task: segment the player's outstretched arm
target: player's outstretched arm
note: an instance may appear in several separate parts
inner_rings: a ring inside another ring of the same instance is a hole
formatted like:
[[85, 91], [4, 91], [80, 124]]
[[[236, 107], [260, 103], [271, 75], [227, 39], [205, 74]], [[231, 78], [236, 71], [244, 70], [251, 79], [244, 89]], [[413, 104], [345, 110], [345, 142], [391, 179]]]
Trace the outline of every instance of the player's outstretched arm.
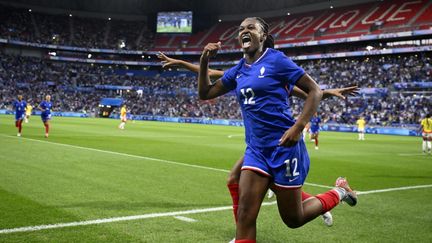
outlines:
[[[346, 96], [349, 95], [354, 96], [358, 95], [359, 88], [356, 86], [352, 86], [350, 87], [340, 88], [323, 90], [323, 93], [322, 100], [332, 97], [337, 97], [342, 99], [346, 99]], [[291, 94], [297, 97], [305, 100], [307, 98], [307, 94], [302, 90], [295, 86], [294, 87]]]
[[[160, 52], [156, 56], [161, 60], [162, 66], [163, 68], [173, 66], [179, 66], [184, 68], [190, 71], [194, 72], [198, 74], [200, 68], [199, 65], [193, 64], [184, 60], [176, 59], [166, 56], [164, 53]], [[224, 74], [224, 71], [216, 70], [212, 69], [208, 69], [209, 75], [211, 79], [217, 79], [221, 78]]]
[[349, 86], [351, 87], [340, 88], [323, 90], [323, 95], [322, 99], [324, 99], [335, 96], [336, 97], [338, 97], [342, 99], [346, 99], [347, 96], [355, 96], [359, 94], [359, 90], [358, 86]]

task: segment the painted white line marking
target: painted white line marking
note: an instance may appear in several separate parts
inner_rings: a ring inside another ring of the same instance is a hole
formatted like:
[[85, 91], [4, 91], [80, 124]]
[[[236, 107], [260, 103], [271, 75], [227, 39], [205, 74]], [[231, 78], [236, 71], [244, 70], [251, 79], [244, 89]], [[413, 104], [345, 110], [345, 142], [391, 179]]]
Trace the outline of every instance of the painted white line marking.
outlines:
[[123, 153], [104, 150], [92, 148], [66, 144], [51, 142], [48, 141], [35, 139], [19, 137], [0, 134], [1, 136], [6, 137], [18, 139], [23, 139], [31, 141], [50, 144], [67, 147], [80, 149], [85, 150], [98, 152], [111, 154], [116, 155], [129, 157], [148, 160], [153, 161], [165, 163], [178, 165], [190, 167], [203, 169], [224, 172], [229, 173], [229, 170], [215, 168], [209, 167], [190, 164], [172, 161], [143, 156], [129, 154]]
[[182, 216], [177, 216], [173, 217], [175, 218], [182, 221], [189, 222], [197, 222], [197, 220], [190, 218]]
[[[23, 139], [35, 142], [46, 143], [61, 146], [80, 149], [91, 151], [95, 151], [98, 152], [111, 154], [135, 158], [142, 159], [159, 162], [173, 164], [177, 165], [190, 167], [202, 169], [217, 171], [228, 173], [231, 172], [228, 170], [215, 168], [190, 164], [167, 160], [154, 158], [150, 157], [135, 155], [123, 153], [104, 150], [85, 147], [60, 143], [58, 143], [42, 140], [27, 138], [12, 136], [8, 135], [0, 134], [0, 136], [13, 138], [18, 139]], [[307, 183], [304, 184], [317, 187], [328, 188], [332, 188], [334, 187], [305, 182]]]
[[432, 186], [432, 185], [420, 185], [416, 186], [409, 186], [405, 187], [391, 188], [375, 190], [365, 191], [364, 192], [358, 191], [357, 192], [358, 195], [372, 194], [376, 193], [389, 192], [394, 191], [409, 190], [414, 189], [427, 188], [431, 188]]
[[418, 153], [401, 153], [397, 155], [401, 156], [426, 156], [426, 154]]
[[[184, 215], [201, 213], [210, 212], [215, 212], [219, 211], [232, 210], [232, 206], [224, 206], [222, 207], [211, 208], [201, 209], [196, 209], [183, 211], [160, 213], [154, 213], [148, 214], [119, 217], [100, 219], [84, 221], [73, 222], [67, 223], [62, 223], [46, 225], [33, 226], [23, 227], [8, 229], [4, 229], [0, 230], [0, 234], [6, 234], [20, 232], [38, 231], [42, 230], [60, 228], [79, 226], [100, 224], [116, 222], [125, 221], [137, 220], [141, 219], [156, 218], [163, 217]], [[277, 202], [269, 202], [261, 204], [263, 206], [273, 205]]]
[[[155, 218], [171, 216], [175, 216], [193, 214], [209, 212], [223, 211], [232, 209], [232, 206], [225, 206], [223, 207], [210, 208], [202, 209], [196, 209], [184, 211], [171, 212], [161, 213], [155, 213], [140, 215], [120, 217], [109, 218], [75, 222], [46, 225], [33, 226], [5, 229], [0, 230], [0, 234], [6, 234], [20, 232], [38, 231], [40, 230], [60, 228], [89, 225], [117, 222], [123, 221], [127, 221], [151, 218]], [[428, 188], [432, 187], [432, 185], [419, 185], [417, 186], [402, 187], [396, 188], [391, 188], [387, 189], [366, 191], [357, 193], [361, 195], [394, 191], [415, 189]], [[271, 202], [266, 202], [262, 203], [262, 206], [267, 206], [276, 204], [276, 200]]]
[[245, 135], [243, 134], [232, 134], [227, 136], [228, 138], [237, 137], [242, 137]]

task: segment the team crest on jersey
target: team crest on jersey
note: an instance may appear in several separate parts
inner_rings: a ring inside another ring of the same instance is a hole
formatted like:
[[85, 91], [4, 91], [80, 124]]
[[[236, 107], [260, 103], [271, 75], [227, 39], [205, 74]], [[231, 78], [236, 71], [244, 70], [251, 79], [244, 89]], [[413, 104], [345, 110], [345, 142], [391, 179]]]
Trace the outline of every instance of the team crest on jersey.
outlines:
[[260, 76], [259, 74], [258, 78], [264, 78], [265, 67], [263, 66], [260, 70]]

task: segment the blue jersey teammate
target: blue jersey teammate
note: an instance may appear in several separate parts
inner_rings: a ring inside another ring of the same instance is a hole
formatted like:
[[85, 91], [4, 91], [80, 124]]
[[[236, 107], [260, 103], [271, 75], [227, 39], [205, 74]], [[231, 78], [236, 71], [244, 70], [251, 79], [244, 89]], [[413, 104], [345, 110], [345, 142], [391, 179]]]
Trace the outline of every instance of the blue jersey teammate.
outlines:
[[[223, 77], [212, 84], [209, 79], [208, 68], [209, 59], [214, 56], [221, 47], [221, 43], [208, 43], [202, 53], [200, 61], [200, 70], [198, 78], [198, 89], [200, 98], [205, 100], [215, 98], [233, 90], [236, 94], [241, 107], [245, 126], [246, 148], [239, 185], [240, 197], [237, 215], [238, 219], [236, 237], [236, 242], [255, 242], [256, 236], [256, 221], [262, 201], [269, 186], [276, 192], [280, 215], [288, 227], [295, 228], [303, 225], [321, 214], [330, 210], [343, 200], [353, 206], [357, 203], [357, 198], [344, 178], [338, 178], [335, 189], [311, 198], [303, 203], [301, 199], [301, 189], [309, 169], [309, 159], [304, 142], [301, 138], [301, 133], [304, 127], [316, 111], [322, 94], [317, 84], [305, 72], [282, 53], [271, 48], [274, 44], [272, 36], [268, 34], [268, 24], [260, 18], [254, 17], [245, 19], [240, 26], [238, 39], [243, 50], [244, 56], [236, 66], [226, 71]], [[297, 121], [292, 117], [288, 101], [288, 94], [295, 84], [308, 94], [303, 112]]]
[[38, 109], [40, 109], [42, 111], [41, 116], [42, 121], [45, 127], [45, 138], [48, 138], [49, 134], [49, 120], [51, 120], [51, 110], [52, 108], [51, 97], [50, 95], [46, 95], [45, 100], [40, 103], [38, 107]]
[[317, 113], [315, 113], [315, 114], [310, 120], [310, 131], [311, 139], [314, 139], [315, 141], [315, 149], [317, 150], [319, 149], [318, 144], [318, 139], [320, 127], [321, 120]]
[[23, 96], [22, 95], [18, 95], [16, 100], [13, 103], [13, 107], [15, 110], [15, 125], [18, 129], [17, 137], [21, 137], [23, 118], [24, 120], [26, 108], [27, 104], [26, 101], [23, 100]]

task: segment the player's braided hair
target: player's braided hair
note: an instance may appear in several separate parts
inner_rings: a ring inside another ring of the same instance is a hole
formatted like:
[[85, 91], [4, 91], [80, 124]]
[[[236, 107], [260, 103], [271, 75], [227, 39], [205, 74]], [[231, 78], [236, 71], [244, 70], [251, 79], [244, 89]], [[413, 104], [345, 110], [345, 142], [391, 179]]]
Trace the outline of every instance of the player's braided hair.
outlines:
[[264, 43], [263, 47], [264, 51], [266, 48], [274, 48], [274, 40], [273, 36], [269, 34], [269, 24], [263, 19], [259, 17], [254, 17], [260, 24], [264, 33], [268, 36], [267, 37]]

